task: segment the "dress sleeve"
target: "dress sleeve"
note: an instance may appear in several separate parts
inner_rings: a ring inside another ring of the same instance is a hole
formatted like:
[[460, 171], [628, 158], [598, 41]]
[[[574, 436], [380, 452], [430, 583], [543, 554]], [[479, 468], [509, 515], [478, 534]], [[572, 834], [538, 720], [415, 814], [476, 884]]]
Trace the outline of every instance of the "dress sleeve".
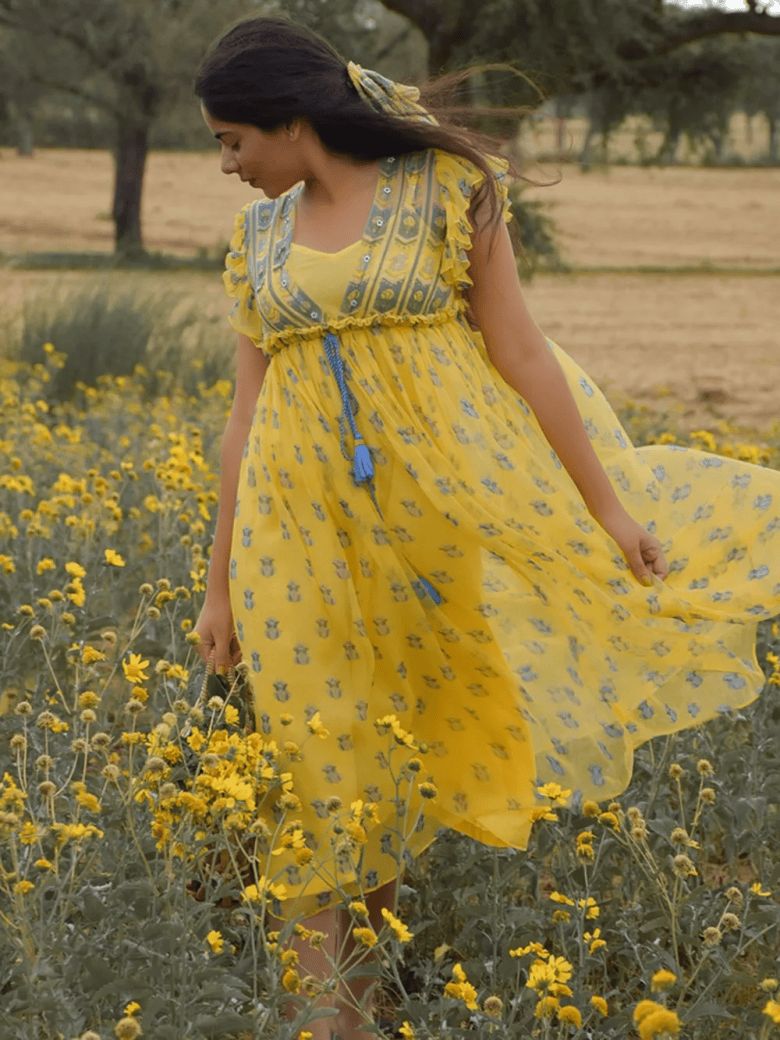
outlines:
[[254, 290], [250, 280], [247, 260], [248, 234], [250, 208], [255, 203], [249, 203], [235, 216], [234, 231], [225, 260], [226, 269], [223, 275], [223, 283], [228, 296], [236, 300], [227, 319], [239, 334], [247, 335], [258, 346], [263, 337], [262, 320], [257, 310]]
[[[473, 284], [468, 272], [468, 260], [467, 253], [471, 246], [472, 227], [467, 215], [473, 194], [484, 182], [485, 178], [481, 170], [469, 160], [444, 151], [436, 151], [436, 169], [442, 203], [446, 217], [446, 235], [441, 274], [445, 281], [462, 291]], [[495, 173], [503, 209], [504, 220], [508, 222], [512, 217], [506, 175], [508, 164], [504, 159], [488, 156], [487, 161]]]

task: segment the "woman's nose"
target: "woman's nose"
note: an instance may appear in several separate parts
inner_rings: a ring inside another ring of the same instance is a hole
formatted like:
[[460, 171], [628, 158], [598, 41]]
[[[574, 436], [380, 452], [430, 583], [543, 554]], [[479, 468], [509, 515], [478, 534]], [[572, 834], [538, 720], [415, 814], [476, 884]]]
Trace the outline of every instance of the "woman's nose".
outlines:
[[234, 158], [230, 153], [226, 151], [221, 155], [221, 171], [225, 174], [230, 174], [238, 171], [238, 165]]

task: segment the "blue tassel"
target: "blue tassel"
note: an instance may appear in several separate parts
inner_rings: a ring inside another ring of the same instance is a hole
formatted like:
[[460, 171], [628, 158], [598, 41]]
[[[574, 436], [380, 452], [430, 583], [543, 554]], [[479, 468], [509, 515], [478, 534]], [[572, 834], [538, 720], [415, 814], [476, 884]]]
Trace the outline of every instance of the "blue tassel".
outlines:
[[421, 584], [437, 605], [442, 602], [442, 596], [434, 586], [426, 579], [424, 577], [418, 576]]
[[355, 446], [353, 461], [353, 474], [355, 481], [361, 482], [373, 479], [374, 475], [374, 468], [369, 449], [365, 444], [360, 443]]

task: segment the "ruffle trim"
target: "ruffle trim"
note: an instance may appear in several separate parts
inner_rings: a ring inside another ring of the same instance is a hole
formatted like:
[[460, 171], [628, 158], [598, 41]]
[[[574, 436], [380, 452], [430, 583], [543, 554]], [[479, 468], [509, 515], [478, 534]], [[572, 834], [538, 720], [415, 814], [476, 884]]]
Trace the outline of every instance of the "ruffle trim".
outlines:
[[279, 353], [293, 342], [321, 338], [325, 333], [363, 328], [389, 326], [393, 327], [414, 326], [432, 326], [444, 324], [457, 319], [466, 310], [466, 300], [458, 299], [453, 305], [431, 313], [417, 314], [400, 313], [374, 314], [363, 316], [348, 316], [330, 320], [314, 325], [300, 327], [294, 326], [274, 332], [266, 333], [260, 345], [264, 353], [269, 356]]
[[228, 296], [236, 301], [228, 317], [231, 326], [240, 334], [246, 335], [258, 345], [263, 337], [262, 321], [255, 308], [254, 292], [250, 282], [246, 254], [247, 249], [246, 234], [248, 211], [253, 204], [249, 202], [235, 216], [234, 231], [229, 243], [229, 250], [225, 258], [225, 270], [222, 275], [223, 285]]
[[[462, 292], [474, 284], [468, 273], [468, 252], [471, 248], [473, 229], [467, 217], [473, 191], [485, 181], [484, 175], [474, 164], [463, 158], [446, 152], [438, 152], [436, 162], [438, 180], [443, 189], [443, 199], [447, 222], [445, 249], [441, 265], [441, 274], [445, 281]], [[502, 210], [504, 220], [508, 223], [513, 217], [505, 179], [508, 163], [499, 157], [487, 156], [488, 163], [495, 172], [503, 203]]]

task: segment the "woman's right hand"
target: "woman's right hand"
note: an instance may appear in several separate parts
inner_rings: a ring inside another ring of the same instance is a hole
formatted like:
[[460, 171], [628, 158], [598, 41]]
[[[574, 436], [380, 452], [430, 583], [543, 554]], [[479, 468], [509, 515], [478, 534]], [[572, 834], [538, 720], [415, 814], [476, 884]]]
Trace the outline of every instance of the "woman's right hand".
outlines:
[[204, 663], [213, 662], [214, 669], [217, 674], [223, 674], [241, 660], [241, 653], [233, 622], [229, 596], [219, 596], [208, 593], [194, 630], [201, 637], [196, 649]]

